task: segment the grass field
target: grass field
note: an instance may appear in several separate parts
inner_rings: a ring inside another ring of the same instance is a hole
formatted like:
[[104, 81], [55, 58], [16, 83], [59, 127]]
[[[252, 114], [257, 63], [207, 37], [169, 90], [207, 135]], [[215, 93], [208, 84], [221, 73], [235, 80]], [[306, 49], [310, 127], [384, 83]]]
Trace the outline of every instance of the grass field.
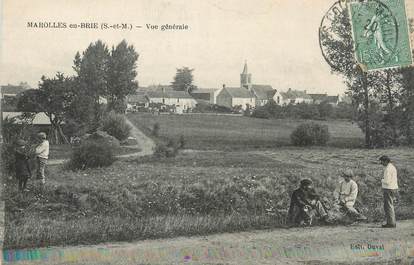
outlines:
[[[186, 142], [186, 148], [201, 150], [244, 150], [272, 148], [290, 145], [290, 134], [297, 126], [306, 121], [296, 120], [272, 120], [252, 118], [240, 116], [198, 115], [155, 115], [143, 113], [132, 113], [127, 116], [134, 124], [148, 135], [150, 135], [153, 127], [157, 122], [160, 126], [160, 137], [177, 139], [183, 135]], [[355, 148], [363, 146], [363, 136], [361, 131], [356, 124], [349, 121], [317, 121], [319, 123], [328, 125], [331, 136], [328, 146], [339, 147]]]
[[7, 183], [5, 196], [6, 206], [5, 248], [18, 248], [40, 246], [74, 244], [87, 244], [111, 241], [120, 241], [141, 239], [210, 234], [210, 233], [279, 227], [283, 225], [290, 194], [302, 177], [309, 177], [314, 180], [317, 189], [324, 197], [331, 198], [333, 188], [339, 180], [338, 175], [340, 170], [346, 167], [352, 167], [358, 175], [356, 179], [360, 188], [357, 207], [373, 221], [382, 221], [382, 197], [380, 187], [382, 168], [377, 162], [379, 156], [386, 152], [395, 160], [399, 171], [400, 197], [396, 210], [399, 219], [414, 218], [414, 155], [411, 149], [366, 150], [362, 149], [316, 148], [305, 149], [289, 147], [282, 147], [274, 150], [253, 150], [244, 152], [212, 151], [203, 152], [185, 151], [173, 158], [159, 160], [147, 157], [131, 160], [118, 160], [112, 167], [75, 172], [62, 170], [60, 166], [49, 167], [48, 182], [43, 190], [36, 186], [30, 186], [30, 191], [23, 195], [18, 194], [13, 183]]
[[[50, 148], [50, 159], [69, 159], [72, 153], [72, 147], [69, 145], [51, 145]], [[114, 149], [114, 155], [122, 155], [138, 152], [141, 150], [137, 147], [133, 146], [121, 146]]]

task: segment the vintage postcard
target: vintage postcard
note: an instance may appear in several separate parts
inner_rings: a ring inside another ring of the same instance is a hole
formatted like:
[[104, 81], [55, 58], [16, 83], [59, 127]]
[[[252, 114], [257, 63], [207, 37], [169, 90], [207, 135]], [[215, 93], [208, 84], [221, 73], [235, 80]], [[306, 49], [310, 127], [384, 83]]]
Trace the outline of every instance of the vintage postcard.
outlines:
[[244, 264], [414, 264], [414, 0], [195, 0], [60, 0], [2, 0], [1, 5], [1, 68], [1, 186], [0, 221], [1, 265], [29, 265]]

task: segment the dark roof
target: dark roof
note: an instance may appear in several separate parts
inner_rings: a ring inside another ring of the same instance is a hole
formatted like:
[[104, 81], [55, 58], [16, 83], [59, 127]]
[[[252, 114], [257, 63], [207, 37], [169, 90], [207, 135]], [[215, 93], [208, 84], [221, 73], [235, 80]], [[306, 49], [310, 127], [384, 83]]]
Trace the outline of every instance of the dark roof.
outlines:
[[253, 90], [256, 96], [259, 100], [265, 100], [270, 98], [273, 97], [276, 92], [276, 90], [274, 90], [272, 86], [268, 85], [259, 85], [253, 84], [252, 86], [252, 90]]
[[338, 103], [339, 101], [339, 96], [327, 96], [326, 100], [325, 101], [329, 103]]
[[208, 93], [212, 93], [220, 89], [217, 88], [198, 88], [194, 90], [190, 93], [193, 94], [197, 94]]
[[326, 93], [324, 94], [309, 94], [309, 96], [311, 96], [314, 101], [318, 101], [317, 100], [321, 101], [325, 101], [327, 99], [327, 95]]
[[4, 94], [16, 94], [16, 95], [28, 89], [22, 86], [8, 85], [5, 86], [1, 86], [1, 93]]
[[313, 98], [304, 91], [295, 90], [289, 89], [288, 91], [280, 93], [284, 99], [291, 99], [302, 98], [307, 99], [311, 99]]
[[145, 94], [150, 98], [183, 98], [193, 99], [190, 94], [184, 91], [178, 91], [170, 90], [160, 91], [156, 90], [158, 91], [149, 91]]
[[232, 97], [237, 98], [251, 98], [255, 96], [250, 91], [245, 88], [235, 87], [226, 87], [222, 90], [226, 90]]
[[127, 102], [129, 103], [146, 102], [147, 102], [147, 97], [146, 99], [145, 93], [140, 93], [138, 94], [133, 94], [128, 96], [127, 98]]

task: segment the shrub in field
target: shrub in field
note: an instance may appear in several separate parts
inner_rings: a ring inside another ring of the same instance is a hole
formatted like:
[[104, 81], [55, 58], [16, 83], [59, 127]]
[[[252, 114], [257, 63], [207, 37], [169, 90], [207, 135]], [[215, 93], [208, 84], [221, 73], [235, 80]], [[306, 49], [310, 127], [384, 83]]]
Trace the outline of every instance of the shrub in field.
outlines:
[[260, 108], [255, 109], [252, 114], [251, 117], [258, 118], [268, 119], [272, 117], [272, 116], [269, 112], [267, 108], [263, 107], [258, 107]]
[[181, 135], [179, 139], [179, 148], [182, 149], [185, 147], [185, 139], [183, 135]]
[[315, 123], [311, 122], [309, 123], [305, 123], [300, 125], [292, 132], [291, 136], [291, 141], [293, 145], [300, 146], [322, 145], [326, 145], [329, 140], [330, 136], [328, 128], [326, 125], [322, 125]]
[[175, 157], [178, 151], [178, 149], [177, 149], [172, 146], [167, 145], [162, 143], [158, 144], [157, 144], [154, 151], [154, 156], [158, 158], [173, 157]]
[[116, 138], [121, 141], [127, 139], [130, 134], [131, 129], [132, 129], [130, 125], [126, 122], [126, 118], [122, 115], [116, 113], [112, 111], [104, 118], [103, 125], [103, 130], [105, 131]]
[[153, 136], [158, 137], [159, 137], [160, 125], [159, 123], [155, 123], [153, 126], [152, 133]]
[[78, 148], [74, 148], [71, 159], [69, 162], [69, 168], [74, 169], [81, 169], [90, 168], [103, 167], [111, 165], [115, 160], [113, 147], [109, 143], [102, 141], [87, 141], [82, 143]]
[[1, 161], [2, 159], [1, 167], [2, 173], [8, 174], [12, 174], [14, 171], [15, 158], [14, 155], [14, 146], [13, 144], [4, 143], [1, 147]]
[[198, 103], [197, 103], [195, 108], [192, 111], [192, 112], [197, 113], [231, 113], [232, 111], [231, 109], [226, 107], [214, 104], [200, 102]]
[[174, 139], [169, 139], [167, 143], [168, 144], [163, 143], [159, 143], [155, 148], [154, 152], [154, 156], [157, 158], [162, 158], [175, 157], [178, 153], [178, 151], [184, 147], [185, 143], [184, 137], [182, 135], [178, 140]]

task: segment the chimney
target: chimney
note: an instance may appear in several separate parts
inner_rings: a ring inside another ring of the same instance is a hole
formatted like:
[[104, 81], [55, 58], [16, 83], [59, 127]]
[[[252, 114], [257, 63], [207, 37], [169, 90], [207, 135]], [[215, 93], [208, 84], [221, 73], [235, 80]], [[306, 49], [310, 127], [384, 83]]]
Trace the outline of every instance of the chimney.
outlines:
[[225, 84], [222, 85], [223, 89], [227, 86]]

